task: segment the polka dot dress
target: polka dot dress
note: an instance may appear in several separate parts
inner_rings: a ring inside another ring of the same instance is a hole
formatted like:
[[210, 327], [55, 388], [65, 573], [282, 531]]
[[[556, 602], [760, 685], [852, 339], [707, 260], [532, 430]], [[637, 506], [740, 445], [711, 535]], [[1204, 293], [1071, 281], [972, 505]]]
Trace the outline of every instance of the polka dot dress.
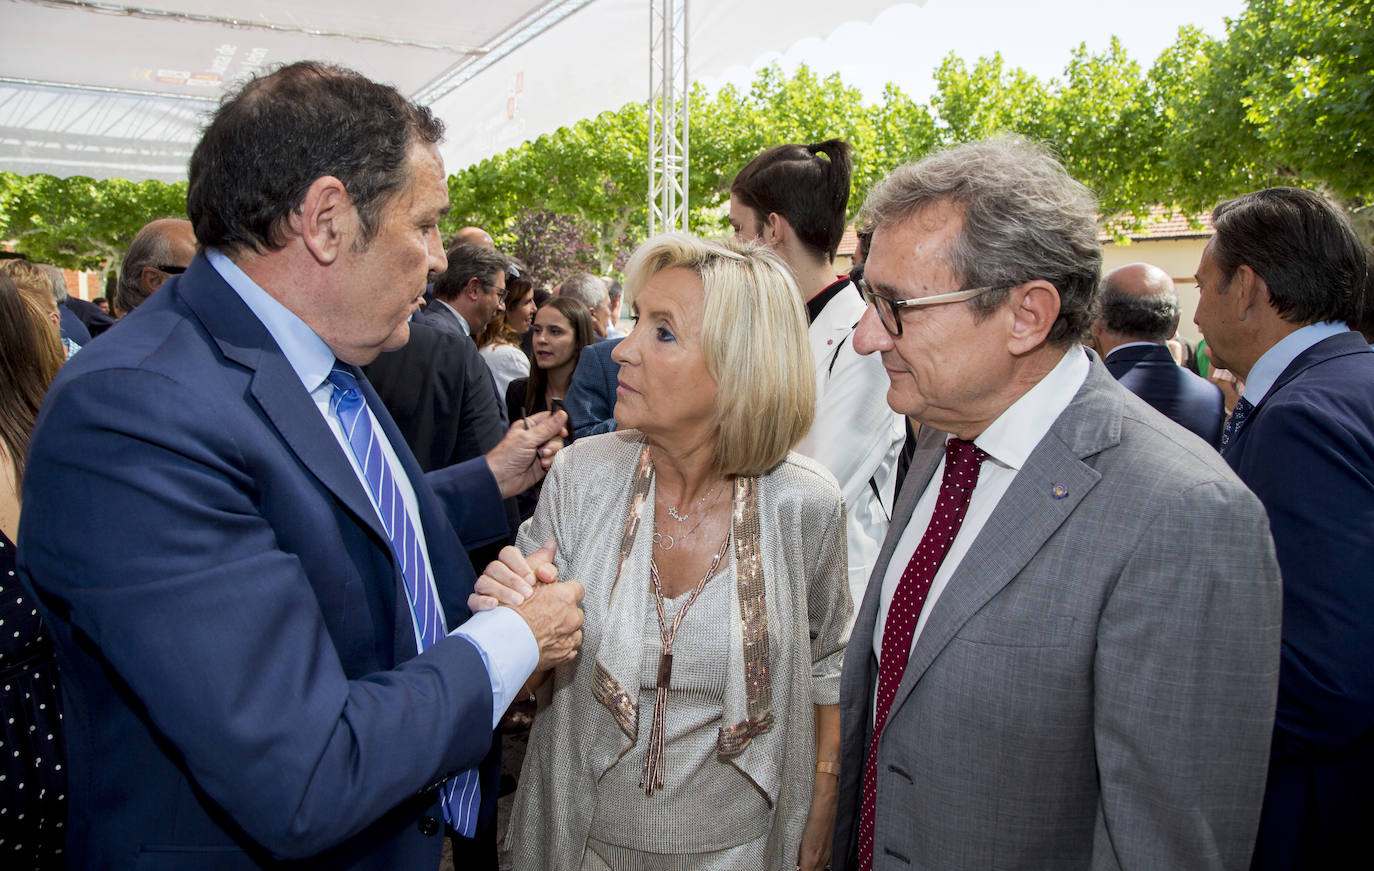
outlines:
[[873, 866], [876, 801], [876, 763], [879, 745], [886, 720], [906, 667], [915, 630], [931, 584], [962, 524], [986, 454], [969, 441], [951, 438], [946, 445], [946, 465], [932, 518], [901, 577], [888, 610], [884, 626], [876, 694], [875, 726], [867, 757], [859, 829], [859, 870], [869, 871]]
[[0, 532], [0, 869], [62, 868], [65, 810], [65, 761], [56, 667], [51, 641], [46, 637], [33, 601], [16, 577], [14, 545]]

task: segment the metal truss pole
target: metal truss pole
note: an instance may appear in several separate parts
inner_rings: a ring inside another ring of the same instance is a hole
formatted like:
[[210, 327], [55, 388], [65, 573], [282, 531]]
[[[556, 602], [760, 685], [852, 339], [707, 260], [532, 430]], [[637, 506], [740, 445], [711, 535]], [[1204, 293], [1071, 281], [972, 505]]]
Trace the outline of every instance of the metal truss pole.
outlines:
[[649, 234], [675, 230], [688, 231], [689, 96], [687, 0], [650, 0], [650, 93], [648, 105], [649, 163]]

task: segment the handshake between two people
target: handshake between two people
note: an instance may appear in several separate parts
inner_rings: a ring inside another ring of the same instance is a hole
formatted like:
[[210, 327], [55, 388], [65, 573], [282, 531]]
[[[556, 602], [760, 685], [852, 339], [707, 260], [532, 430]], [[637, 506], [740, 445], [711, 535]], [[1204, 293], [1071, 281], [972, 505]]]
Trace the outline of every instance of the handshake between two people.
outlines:
[[506, 546], [478, 579], [468, 602], [470, 610], [474, 613], [504, 605], [516, 611], [528, 624], [539, 647], [539, 663], [527, 686], [536, 687], [549, 669], [571, 661], [576, 655], [581, 644], [583, 615], [579, 606], [584, 594], [583, 585], [573, 580], [557, 583], [558, 571], [553, 561], [557, 543], [550, 540], [527, 556], [512, 546]]

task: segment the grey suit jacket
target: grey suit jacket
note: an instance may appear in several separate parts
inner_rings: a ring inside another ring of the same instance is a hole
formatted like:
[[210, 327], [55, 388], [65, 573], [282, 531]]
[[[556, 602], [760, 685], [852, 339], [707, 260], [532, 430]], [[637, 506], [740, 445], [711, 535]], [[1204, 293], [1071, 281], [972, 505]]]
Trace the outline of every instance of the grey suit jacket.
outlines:
[[[1263, 508], [1210, 447], [1171, 424], [1118, 384], [1094, 356], [1089, 378], [1021, 469], [944, 590], [912, 652], [882, 739], [877, 764], [875, 869], [1242, 869], [1249, 863], [1263, 789], [1276, 692], [1280, 606], [1279, 577]], [[836, 869], [852, 869], [877, 667], [871, 644], [882, 582], [874, 581], [862, 603], [846, 656], [841, 693], [843, 752], [834, 857]], [[926, 431], [921, 439], [873, 576], [880, 580], [943, 451], [944, 434]]]

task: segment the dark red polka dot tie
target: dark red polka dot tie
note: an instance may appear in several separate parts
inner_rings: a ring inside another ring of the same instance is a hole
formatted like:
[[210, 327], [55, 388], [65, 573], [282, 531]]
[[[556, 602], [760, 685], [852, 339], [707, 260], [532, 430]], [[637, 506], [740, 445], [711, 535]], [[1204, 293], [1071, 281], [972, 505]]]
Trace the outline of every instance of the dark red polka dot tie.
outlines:
[[914, 632], [932, 582], [962, 524], [986, 454], [969, 441], [951, 439], [946, 446], [946, 462], [936, 505], [930, 522], [902, 575], [887, 611], [881, 643], [874, 730], [866, 762], [859, 829], [859, 871], [871, 871], [873, 864], [877, 758], [879, 745], [889, 712], [907, 664]]

